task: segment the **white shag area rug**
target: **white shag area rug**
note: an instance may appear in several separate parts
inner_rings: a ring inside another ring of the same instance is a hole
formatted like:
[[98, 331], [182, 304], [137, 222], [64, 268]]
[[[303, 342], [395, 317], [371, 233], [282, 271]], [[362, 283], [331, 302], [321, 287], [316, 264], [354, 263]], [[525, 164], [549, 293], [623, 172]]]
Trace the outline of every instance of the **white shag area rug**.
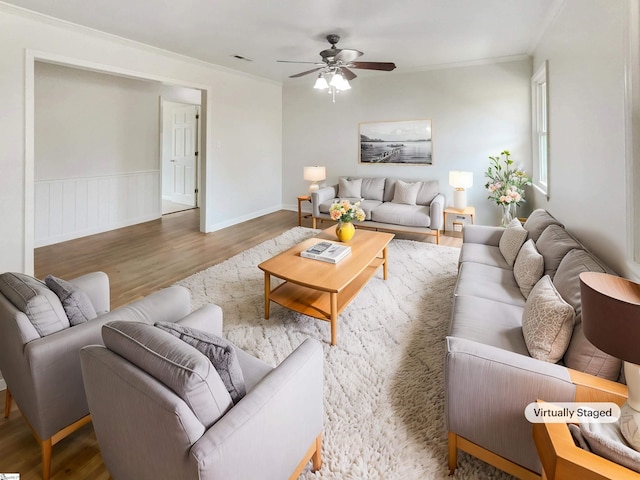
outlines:
[[445, 350], [444, 338], [448, 328], [460, 249], [407, 240], [392, 240], [388, 248], [389, 258], [388, 280], [382, 280], [381, 268], [339, 317], [337, 346], [330, 347], [330, 323], [289, 311], [272, 302], [270, 320], [264, 320], [264, 276], [257, 264], [314, 235], [318, 231], [297, 226], [285, 233], [179, 282], [191, 291], [193, 310], [207, 303], [220, 304], [224, 313], [224, 335], [234, 344], [275, 367], [308, 336], [318, 339], [324, 343], [324, 400], [323, 469], [314, 473], [307, 467], [300, 479], [378, 479], [382, 480], [443, 479], [508, 479], [512, 477], [460, 451], [455, 477], [448, 477], [447, 456], [447, 436], [443, 417], [444, 409], [443, 369]]

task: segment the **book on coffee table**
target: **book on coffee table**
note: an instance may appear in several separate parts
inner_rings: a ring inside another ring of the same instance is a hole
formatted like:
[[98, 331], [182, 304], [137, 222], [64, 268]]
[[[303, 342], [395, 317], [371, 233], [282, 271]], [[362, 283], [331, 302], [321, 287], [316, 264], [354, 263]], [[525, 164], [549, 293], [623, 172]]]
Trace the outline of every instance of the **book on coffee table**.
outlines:
[[351, 253], [351, 247], [349, 246], [341, 245], [327, 241], [323, 241], [314, 245], [307, 249], [300, 252], [301, 257], [313, 259], [335, 264], [339, 262]]

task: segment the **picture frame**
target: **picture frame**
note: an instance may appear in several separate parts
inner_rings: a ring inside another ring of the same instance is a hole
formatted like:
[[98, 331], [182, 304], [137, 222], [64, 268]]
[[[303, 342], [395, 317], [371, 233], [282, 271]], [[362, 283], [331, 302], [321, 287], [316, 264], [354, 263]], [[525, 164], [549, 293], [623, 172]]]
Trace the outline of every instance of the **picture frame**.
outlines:
[[359, 122], [359, 163], [364, 164], [422, 165], [427, 166], [433, 165], [432, 130], [432, 123], [430, 119], [422, 119], [418, 120], [389, 121], [379, 122]]

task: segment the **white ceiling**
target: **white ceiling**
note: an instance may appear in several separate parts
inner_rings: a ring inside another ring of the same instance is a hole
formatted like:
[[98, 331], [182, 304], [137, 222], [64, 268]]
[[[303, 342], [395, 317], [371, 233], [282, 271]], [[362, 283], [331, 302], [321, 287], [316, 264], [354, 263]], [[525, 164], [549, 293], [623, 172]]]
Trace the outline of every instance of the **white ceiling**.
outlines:
[[[289, 75], [310, 69], [314, 65], [278, 64], [276, 60], [320, 61], [319, 52], [329, 46], [325, 39], [327, 33], [338, 33], [343, 37], [337, 47], [358, 49], [364, 52], [361, 61], [396, 62], [396, 72], [407, 72], [444, 64], [474, 62], [497, 58], [530, 54], [543, 31], [562, 5], [563, 0], [248, 0], [10, 0], [10, 4], [198, 59], [274, 80], [285, 81]], [[366, 72], [355, 70], [360, 75], [391, 75], [385, 72]], [[252, 62], [235, 59], [233, 55], [248, 57]]]

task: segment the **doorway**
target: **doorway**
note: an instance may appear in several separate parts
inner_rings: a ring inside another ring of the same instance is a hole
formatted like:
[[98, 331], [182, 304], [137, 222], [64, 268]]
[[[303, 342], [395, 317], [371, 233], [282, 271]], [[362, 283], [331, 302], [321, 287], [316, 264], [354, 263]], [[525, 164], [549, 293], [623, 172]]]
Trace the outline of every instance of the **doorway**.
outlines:
[[200, 139], [200, 105], [179, 103], [161, 99], [162, 122], [161, 137], [162, 200], [162, 215], [199, 207], [199, 167], [198, 163]]

